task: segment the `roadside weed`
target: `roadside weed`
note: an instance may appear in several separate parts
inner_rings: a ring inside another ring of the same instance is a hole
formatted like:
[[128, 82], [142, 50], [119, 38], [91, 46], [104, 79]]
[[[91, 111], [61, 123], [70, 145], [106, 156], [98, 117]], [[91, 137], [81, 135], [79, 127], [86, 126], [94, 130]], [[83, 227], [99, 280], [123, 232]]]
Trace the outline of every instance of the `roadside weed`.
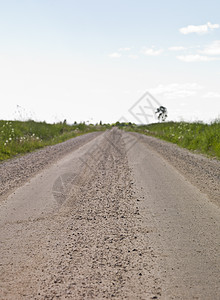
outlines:
[[185, 122], [169, 122], [150, 124], [148, 125], [136, 126], [132, 128], [126, 128], [126, 130], [134, 131], [140, 133], [157, 137], [162, 139], [176, 144], [182, 147], [214, 157], [220, 159], [220, 120], [216, 120], [210, 124], [206, 124], [201, 122], [195, 122], [191, 123]]
[[54, 124], [47, 124], [46, 122], [24, 121], [6, 121], [0, 120], [0, 161], [7, 159], [19, 154], [23, 154], [46, 146], [56, 144], [77, 136], [83, 134], [95, 131], [106, 130], [105, 126], [87, 125], [83, 123], [71, 125], [62, 122]]

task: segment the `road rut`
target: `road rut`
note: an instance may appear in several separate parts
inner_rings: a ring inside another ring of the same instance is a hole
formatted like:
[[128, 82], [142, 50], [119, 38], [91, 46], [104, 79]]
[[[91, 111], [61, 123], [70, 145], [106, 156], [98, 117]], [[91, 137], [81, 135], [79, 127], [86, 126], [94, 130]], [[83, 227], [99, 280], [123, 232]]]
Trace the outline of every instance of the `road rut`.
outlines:
[[[152, 142], [140, 136], [124, 132], [114, 128], [88, 140], [63, 156], [56, 159], [15, 190], [7, 197], [3, 193], [0, 205], [0, 239], [1, 243], [0, 276], [0, 299], [155, 299], [218, 299], [220, 276], [219, 269], [220, 211], [213, 193], [207, 194], [197, 188], [190, 179], [165, 156], [158, 152], [158, 147], [153, 147]], [[219, 164], [216, 160], [214, 173], [218, 173]], [[218, 174], [214, 174], [214, 181], [218, 180]]]

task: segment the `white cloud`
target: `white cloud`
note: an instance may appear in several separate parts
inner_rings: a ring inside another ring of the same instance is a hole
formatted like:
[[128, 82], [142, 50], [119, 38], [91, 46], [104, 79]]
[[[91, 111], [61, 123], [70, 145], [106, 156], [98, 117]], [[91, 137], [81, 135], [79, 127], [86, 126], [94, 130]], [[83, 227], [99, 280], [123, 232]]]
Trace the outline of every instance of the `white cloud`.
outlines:
[[187, 55], [177, 56], [178, 59], [185, 62], [207, 62], [212, 61], [219, 60], [219, 58], [206, 56], [197, 54], [193, 55]]
[[184, 27], [179, 29], [180, 32], [185, 35], [187, 34], [194, 33], [201, 34], [205, 34], [213, 30], [214, 29], [218, 29], [220, 26], [219, 24], [212, 24], [209, 22], [206, 24], [197, 26], [193, 25], [188, 25], [190, 26]]
[[138, 59], [138, 55], [135, 55], [131, 54], [127, 56], [130, 58], [133, 59]]
[[196, 83], [186, 83], [182, 84], [176, 83], [171, 83], [173, 84], [163, 85], [162, 84], [153, 89], [149, 89], [152, 94], [159, 95], [163, 95], [165, 98], [170, 99], [175, 99], [184, 98], [196, 95], [199, 90], [203, 89], [204, 88], [200, 85]]
[[213, 92], [209, 92], [207, 93], [202, 97], [205, 98], [219, 98], [220, 100], [220, 93]]
[[149, 48], [144, 47], [143, 49], [142, 47], [141, 53], [148, 56], [148, 55], [151, 56], [156, 56], [160, 55], [163, 51], [163, 49], [159, 49], [157, 50], [153, 48], [155, 47]]
[[220, 40], [217, 40], [215, 41], [205, 48], [204, 50], [200, 51], [200, 53], [208, 55], [220, 55]]
[[117, 50], [121, 52], [126, 51], [130, 51], [132, 49], [128, 47], [124, 47], [126, 48], [120, 48]]
[[120, 58], [121, 56], [121, 54], [116, 52], [109, 54], [109, 57], [114, 58]]
[[172, 46], [174, 47], [170, 47], [169, 50], [172, 51], [181, 51], [187, 49], [185, 47], [179, 46]]

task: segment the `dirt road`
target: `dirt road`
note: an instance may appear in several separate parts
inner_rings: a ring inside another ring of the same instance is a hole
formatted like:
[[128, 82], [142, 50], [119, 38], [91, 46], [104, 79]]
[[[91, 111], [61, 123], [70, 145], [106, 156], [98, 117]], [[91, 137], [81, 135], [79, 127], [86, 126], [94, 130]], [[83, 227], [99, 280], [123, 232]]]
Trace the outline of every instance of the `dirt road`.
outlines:
[[[0, 299], [135, 299], [220, 299], [220, 162], [204, 158], [165, 142], [133, 133], [126, 133], [115, 128], [104, 133], [85, 136], [67, 142], [0, 165], [1, 196], [0, 201]], [[18, 177], [21, 169], [23, 176]]]

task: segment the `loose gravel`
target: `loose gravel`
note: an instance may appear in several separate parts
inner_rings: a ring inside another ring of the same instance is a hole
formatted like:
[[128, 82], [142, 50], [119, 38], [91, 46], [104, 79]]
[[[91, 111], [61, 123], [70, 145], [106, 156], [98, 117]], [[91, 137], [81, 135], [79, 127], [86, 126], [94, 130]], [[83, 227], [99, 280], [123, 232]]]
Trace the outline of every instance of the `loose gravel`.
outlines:
[[174, 144], [152, 137], [135, 133], [132, 133], [139, 141], [144, 143], [158, 153], [176, 168], [179, 172], [183, 174], [188, 181], [189, 181], [195, 186], [202, 192], [206, 194], [212, 202], [219, 206], [220, 206], [220, 160], [206, 158], [205, 156], [194, 153], [186, 149], [181, 148]]
[[[152, 235], [159, 239], [158, 230], [151, 222], [156, 216], [148, 216], [149, 211], [142, 209], [151, 199], [150, 194], [140, 197], [135, 188], [134, 174], [129, 164], [128, 157], [128, 146], [123, 138], [123, 133], [116, 128], [105, 133], [93, 142], [98, 145], [92, 151], [86, 143], [97, 137], [101, 133], [93, 133], [78, 137], [67, 142], [46, 148], [0, 164], [0, 193], [5, 196], [35, 174], [46, 168], [67, 154], [83, 145], [89, 151], [81, 155], [82, 166], [71, 171], [75, 173], [71, 178], [72, 189], [63, 189], [69, 192], [57, 205], [55, 211], [35, 217], [12, 222], [5, 222], [1, 228], [0, 235], [1, 256], [0, 267], [0, 299], [8, 300], [33, 299], [39, 300], [48, 299], [132, 299], [164, 299], [163, 295], [159, 253], [152, 241]], [[132, 133], [133, 137], [151, 149], [157, 152], [177, 169], [192, 183], [209, 195], [210, 200], [218, 204], [219, 198], [219, 186], [220, 163], [192, 153], [169, 143], [153, 138]], [[54, 184], [55, 192], [59, 187], [60, 181], [56, 180]], [[144, 177], [147, 189], [148, 178]], [[164, 160], [159, 160], [162, 165]]]
[[74, 299], [78, 300], [85, 299], [159, 299], [161, 294], [159, 277], [157, 271], [157, 258], [154, 250], [149, 242], [148, 235], [151, 230], [145, 226], [142, 213], [139, 208], [139, 202], [133, 189], [133, 181], [127, 160], [125, 147], [121, 138], [121, 132], [116, 130], [105, 133], [105, 137], [84, 165], [73, 183], [73, 188], [67, 200], [62, 204], [57, 212], [46, 216], [13, 224], [7, 223], [2, 230], [2, 237], [5, 232], [5, 240], [1, 252], [2, 270], [0, 278], [0, 286], [3, 299]]
[[35, 151], [19, 157], [5, 161], [0, 164], [0, 196], [7, 194], [8, 191], [12, 192], [11, 191], [25, 182], [34, 175], [46, 167], [53, 163], [67, 154], [83, 145], [96, 137], [102, 133], [100, 132], [95, 132], [83, 135], [71, 139], [64, 142]]

